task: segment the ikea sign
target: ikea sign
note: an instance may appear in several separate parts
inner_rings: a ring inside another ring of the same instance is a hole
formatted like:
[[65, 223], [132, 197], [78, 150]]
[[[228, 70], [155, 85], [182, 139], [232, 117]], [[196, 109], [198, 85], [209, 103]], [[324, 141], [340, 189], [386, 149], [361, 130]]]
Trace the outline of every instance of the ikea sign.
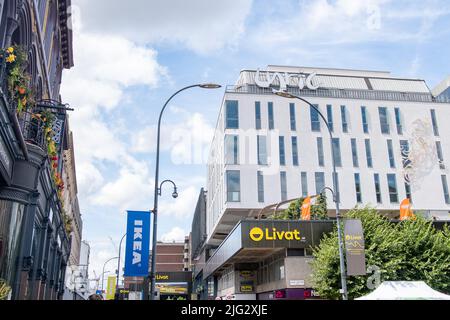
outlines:
[[125, 263], [125, 267], [124, 276], [137, 277], [148, 275], [149, 263], [149, 252], [150, 230], [150, 212], [144, 212], [128, 211], [126, 244]]

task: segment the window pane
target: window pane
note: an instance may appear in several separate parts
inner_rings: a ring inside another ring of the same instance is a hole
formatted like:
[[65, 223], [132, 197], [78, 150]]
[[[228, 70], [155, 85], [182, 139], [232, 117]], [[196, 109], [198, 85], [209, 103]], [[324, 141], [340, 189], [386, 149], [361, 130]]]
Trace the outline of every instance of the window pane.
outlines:
[[293, 160], [293, 164], [294, 166], [298, 166], [299, 165], [298, 152], [298, 144], [297, 137], [292, 137], [292, 148]]
[[412, 204], [412, 195], [411, 188], [410, 184], [405, 182], [405, 190], [406, 196], [410, 201]]
[[393, 203], [398, 203], [398, 193], [397, 188], [396, 175], [394, 174], [388, 174], [387, 177], [388, 181], [388, 185], [390, 197], [390, 202]]
[[411, 165], [411, 161], [409, 159], [409, 142], [406, 140], [401, 140], [400, 143], [400, 149], [402, 157], [403, 167], [406, 168], [410, 166]]
[[323, 139], [320, 137], [318, 137], [317, 140], [318, 156], [319, 166], [324, 166], [324, 156], [323, 143]]
[[261, 129], [261, 103], [259, 102], [255, 102], [255, 117], [256, 129], [259, 130]]
[[346, 106], [342, 105], [341, 108], [341, 115], [342, 125], [342, 129], [344, 133], [348, 133], [348, 126], [347, 113]]
[[225, 163], [229, 165], [235, 165], [239, 164], [239, 144], [238, 139], [240, 138], [236, 135], [225, 135]]
[[[313, 107], [310, 107], [311, 126], [311, 130], [314, 132], [320, 132], [321, 130], [319, 114]], [[317, 107], [319, 106], [317, 105], [313, 105]]]
[[446, 204], [450, 204], [450, 199], [449, 190], [448, 186], [447, 177], [446, 175], [442, 175], [441, 177], [443, 189], [445, 202]]
[[445, 167], [443, 155], [442, 146], [440, 141], [437, 141], [436, 144], [437, 154], [439, 162], [440, 169], [445, 169]]
[[381, 132], [384, 134], [390, 134], [390, 129], [388, 117], [387, 108], [385, 107], [379, 107], [379, 114], [380, 118]]
[[296, 130], [296, 116], [295, 105], [296, 104], [292, 103], [290, 105], [290, 120], [291, 130], [294, 131]]
[[379, 174], [375, 174], [374, 177], [375, 189], [376, 193], [377, 203], [382, 203], [382, 198], [381, 189], [380, 178]]
[[287, 199], [287, 181], [286, 172], [280, 172], [280, 176], [281, 190], [281, 201], [286, 201]]
[[285, 149], [285, 143], [284, 138], [285, 137], [281, 136], [279, 138], [279, 149], [280, 165], [284, 166], [285, 164], [286, 166]]
[[334, 131], [333, 115], [332, 111], [333, 111], [332, 109], [332, 105], [327, 105], [327, 114], [328, 124], [332, 132]]
[[395, 159], [394, 155], [392, 139], [387, 141], [388, 155], [390, 166], [391, 168], [395, 168]]
[[370, 169], [371, 168], [373, 167], [373, 163], [372, 156], [370, 140], [368, 139], [366, 139], [365, 142], [366, 151], [367, 165]]
[[239, 128], [238, 101], [226, 101], [226, 128], [231, 129], [237, 129]]
[[240, 202], [240, 171], [227, 171], [227, 201], [230, 202]]
[[401, 113], [399, 108], [395, 108], [395, 114], [397, 129], [397, 133], [400, 135], [404, 134], [403, 133], [403, 128], [402, 124]]
[[359, 167], [359, 163], [357, 147], [357, 143], [356, 139], [351, 139], [352, 156], [353, 164], [354, 167]]
[[257, 144], [258, 160], [258, 164], [261, 165], [266, 165], [268, 164], [267, 157], [267, 149], [266, 136], [258, 136], [257, 139]]
[[307, 178], [307, 174], [306, 172], [302, 172], [301, 175], [302, 194], [303, 197], [307, 197], [308, 195], [308, 187]]
[[364, 133], [368, 134], [369, 132], [369, 127], [367, 113], [367, 108], [364, 106], [362, 106], [361, 109], [362, 119], [363, 129]]
[[263, 203], [264, 201], [264, 177], [262, 172], [260, 171], [258, 171], [257, 175], [258, 193], [258, 202]]
[[268, 105], [268, 112], [269, 126], [269, 130], [275, 129], [274, 128], [274, 115], [273, 102], [269, 102]]
[[325, 187], [325, 177], [324, 173], [318, 172], [320, 173], [315, 173], [315, 178], [316, 190], [316, 194], [320, 194]]
[[340, 142], [339, 138], [333, 138], [333, 153], [335, 161], [335, 163], [337, 167], [342, 167], [341, 153], [340, 148]]
[[360, 174], [356, 173], [354, 176], [355, 180], [355, 184], [356, 198], [358, 203], [362, 203], [362, 196], [361, 187]]

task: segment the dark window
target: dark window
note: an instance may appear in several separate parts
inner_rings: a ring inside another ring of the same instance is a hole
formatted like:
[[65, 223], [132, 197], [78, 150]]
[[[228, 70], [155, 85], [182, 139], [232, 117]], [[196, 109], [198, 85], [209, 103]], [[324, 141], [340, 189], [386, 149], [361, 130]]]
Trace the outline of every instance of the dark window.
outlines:
[[373, 166], [373, 162], [371, 148], [370, 140], [368, 139], [366, 139], [365, 142], [366, 154], [367, 164], [368, 168], [372, 168]]
[[283, 136], [280, 136], [279, 139], [279, 149], [280, 165], [284, 166], [285, 164], [286, 166], [285, 148], [285, 141]]
[[274, 113], [273, 102], [269, 102], [268, 105], [268, 112], [269, 126], [269, 130], [273, 130], [274, 128]]
[[325, 165], [324, 162], [324, 155], [323, 142], [323, 138], [319, 137], [318, 136], [317, 140], [318, 158], [319, 166], [323, 167]]
[[395, 174], [388, 174], [387, 176], [390, 199], [390, 202], [393, 203], [397, 203], [399, 202], [398, 195], [397, 183]]
[[236, 165], [239, 164], [239, 137], [236, 135], [226, 135], [225, 138], [225, 154], [226, 164], [232, 165]]
[[226, 172], [227, 176], [227, 201], [230, 202], [240, 202], [240, 171], [231, 170], [233, 171], [228, 171]]
[[440, 169], [444, 169], [446, 168], [444, 162], [442, 147], [441, 142], [439, 141], [436, 142], [436, 147], [437, 153]]
[[390, 166], [391, 168], [395, 168], [395, 160], [393, 146], [392, 140], [387, 140], [388, 155]]
[[356, 199], [358, 203], [362, 203], [362, 199], [361, 182], [360, 175], [359, 173], [355, 173], [354, 177], [355, 179], [355, 183]]
[[338, 138], [334, 138], [332, 139], [333, 147], [333, 154], [335, 161], [336, 166], [338, 167], [342, 167], [342, 163], [340, 147], [340, 139]]
[[325, 187], [325, 174], [322, 172], [318, 172], [316, 173], [315, 174], [315, 178], [316, 190], [316, 194], [320, 194]]
[[257, 136], [257, 144], [258, 164], [261, 165], [266, 165], [268, 164], [267, 153], [267, 144], [266, 140], [267, 140], [266, 136]]
[[292, 148], [293, 164], [294, 166], [298, 166], [299, 165], [298, 150], [298, 141], [297, 137], [292, 137]]
[[404, 134], [403, 133], [402, 119], [400, 110], [399, 108], [395, 108], [395, 117], [396, 119], [397, 133], [400, 135]]
[[296, 131], [296, 114], [295, 105], [296, 104], [292, 103], [290, 105], [290, 123], [291, 129], [292, 131]]
[[382, 203], [382, 198], [381, 187], [380, 178], [379, 174], [374, 174], [374, 179], [376, 195], [377, 203]]
[[388, 112], [386, 107], [379, 107], [379, 114], [380, 118], [381, 132], [384, 134], [390, 134], [390, 128], [388, 116]]
[[255, 102], [255, 119], [256, 129], [259, 130], [261, 129], [261, 123], [262, 125], [261, 118], [261, 103], [259, 102]]
[[404, 168], [408, 168], [411, 164], [411, 162], [409, 158], [409, 142], [406, 140], [401, 140], [400, 143], [400, 149], [402, 157], [403, 167]]
[[357, 147], [357, 140], [355, 139], [351, 139], [352, 156], [353, 164], [354, 167], [359, 167], [359, 161]]
[[239, 110], [238, 101], [226, 101], [226, 128], [229, 129], [239, 129]]
[[306, 172], [302, 172], [301, 175], [302, 194], [303, 197], [307, 197], [308, 195], [308, 187], [307, 174]]
[[447, 177], [446, 175], [442, 175], [441, 177], [443, 189], [445, 202], [446, 204], [450, 204], [450, 198], [448, 185], [447, 181]]
[[263, 172], [259, 171], [258, 170], [257, 174], [258, 196], [258, 202], [263, 203], [264, 201], [264, 179]]
[[327, 118], [329, 127], [332, 132], [334, 131], [333, 113], [332, 105], [327, 105]]
[[368, 134], [369, 132], [369, 126], [368, 121], [367, 108], [364, 106], [361, 107], [362, 121], [363, 129], [364, 133]]
[[280, 175], [281, 193], [281, 201], [286, 201], [287, 199], [287, 177], [286, 172], [282, 171], [281, 173], [280, 171]]
[[406, 196], [410, 201], [412, 204], [412, 196], [411, 187], [409, 183], [405, 182], [405, 190]]
[[[316, 109], [311, 106], [310, 108], [311, 124], [311, 130], [314, 132], [320, 132], [321, 130], [319, 114]], [[317, 108], [318, 108], [318, 105], [313, 105]]]
[[349, 128], [347, 117], [347, 112], [346, 107], [347, 106], [343, 105], [341, 107], [341, 115], [342, 125], [342, 129], [344, 133], [348, 133], [348, 126]]

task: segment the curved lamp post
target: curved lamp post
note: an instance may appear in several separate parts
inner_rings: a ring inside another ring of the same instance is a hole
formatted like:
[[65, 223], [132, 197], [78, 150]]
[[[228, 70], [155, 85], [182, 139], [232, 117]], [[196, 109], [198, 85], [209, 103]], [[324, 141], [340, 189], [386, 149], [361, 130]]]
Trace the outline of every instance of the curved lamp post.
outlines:
[[104, 270], [107, 263], [115, 259], [117, 259], [120, 257], [114, 257], [109, 259], [104, 263], [102, 271], [102, 292], [103, 294], [104, 286], [104, 276], [105, 272]]
[[341, 218], [339, 204], [339, 186], [337, 182], [337, 174], [335, 157], [333, 145], [333, 136], [332, 131], [327, 120], [317, 107], [308, 101], [296, 95], [290, 93], [286, 91], [280, 91], [274, 90], [273, 93], [279, 96], [290, 99], [296, 99], [300, 100], [304, 102], [314, 109], [319, 115], [325, 123], [329, 133], [331, 149], [333, 172], [333, 187], [334, 191], [328, 187], [321, 191], [323, 192], [327, 189], [333, 193], [333, 201], [335, 202], [336, 210], [336, 214], [338, 233], [339, 250], [340, 262], [341, 280], [343, 301], [348, 299], [347, 288], [346, 273], [343, 250], [343, 243], [341, 227]]
[[119, 291], [119, 287], [120, 269], [121, 253], [121, 249], [122, 243], [127, 234], [125, 233], [121, 239], [120, 241], [119, 248], [118, 261], [117, 274], [116, 287], [116, 291], [115, 296], [116, 300], [118, 300], [120, 295], [118, 291]]
[[160, 150], [161, 127], [162, 117], [165, 110], [168, 105], [173, 98], [180, 93], [184, 91], [189, 89], [198, 87], [204, 89], [216, 89], [221, 88], [221, 85], [210, 83], [206, 83], [204, 84], [197, 84], [188, 86], [183, 88], [176, 92], [167, 100], [162, 109], [159, 116], [157, 134], [157, 140], [156, 163], [155, 176], [154, 199], [154, 204], [152, 212], [153, 214], [153, 226], [152, 249], [152, 262], [151, 266], [150, 279], [146, 278], [144, 284], [144, 292], [143, 296], [144, 300], [148, 300], [148, 281], [151, 280], [150, 299], [154, 301], [155, 287], [156, 258], [157, 236], [157, 228], [158, 206], [158, 198], [160, 194], [159, 181], [159, 172]]

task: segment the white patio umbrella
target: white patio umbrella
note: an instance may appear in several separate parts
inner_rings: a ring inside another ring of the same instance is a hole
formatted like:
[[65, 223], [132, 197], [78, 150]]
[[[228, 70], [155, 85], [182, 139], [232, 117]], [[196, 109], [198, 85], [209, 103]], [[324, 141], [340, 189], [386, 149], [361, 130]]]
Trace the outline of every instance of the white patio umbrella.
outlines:
[[437, 291], [428, 286], [425, 282], [421, 281], [387, 281], [389, 282], [384, 282], [375, 290], [369, 294], [365, 296], [355, 299], [358, 300], [450, 300], [450, 296]]

